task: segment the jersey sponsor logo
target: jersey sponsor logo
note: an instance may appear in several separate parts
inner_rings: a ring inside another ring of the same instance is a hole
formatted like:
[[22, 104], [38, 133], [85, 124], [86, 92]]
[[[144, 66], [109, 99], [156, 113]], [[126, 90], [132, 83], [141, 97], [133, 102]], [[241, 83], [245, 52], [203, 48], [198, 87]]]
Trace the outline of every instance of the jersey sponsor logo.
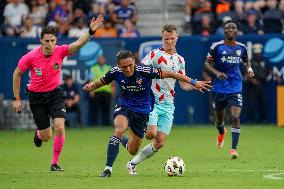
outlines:
[[58, 70], [59, 68], [59, 63], [55, 63], [53, 67], [54, 70]]
[[34, 69], [37, 76], [42, 76], [42, 70], [40, 68], [36, 68]]
[[240, 63], [241, 62], [241, 58], [240, 57], [228, 56], [229, 57], [222, 56], [221, 60], [224, 64], [225, 60], [227, 63], [233, 63], [231, 64]]

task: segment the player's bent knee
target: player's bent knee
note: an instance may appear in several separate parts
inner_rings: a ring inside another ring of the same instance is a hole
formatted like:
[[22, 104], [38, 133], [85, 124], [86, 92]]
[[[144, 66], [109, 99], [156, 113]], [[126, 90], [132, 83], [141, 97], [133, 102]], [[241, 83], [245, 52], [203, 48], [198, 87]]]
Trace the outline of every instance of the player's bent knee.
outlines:
[[114, 135], [121, 139], [123, 136], [125, 131], [123, 129], [117, 128], [119, 129], [115, 129], [115, 131]]
[[155, 138], [156, 134], [154, 133], [146, 133], [145, 137], [147, 138], [145, 139], [151, 140]]

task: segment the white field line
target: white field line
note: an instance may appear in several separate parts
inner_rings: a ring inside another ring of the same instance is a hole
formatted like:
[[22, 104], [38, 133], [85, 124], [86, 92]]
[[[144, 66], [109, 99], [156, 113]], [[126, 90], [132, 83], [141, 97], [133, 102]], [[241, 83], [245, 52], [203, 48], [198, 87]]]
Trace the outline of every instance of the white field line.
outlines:
[[[279, 175], [284, 174], [284, 170], [272, 169], [226, 169], [224, 170], [189, 170], [189, 172], [196, 173], [216, 172], [227, 172], [232, 173], [245, 172], [253, 172], [258, 173], [273, 172], [270, 174], [266, 174], [268, 175], [276, 176]], [[84, 171], [80, 170], [72, 170], [60, 172], [54, 172], [46, 170], [31, 170], [27, 171], [0, 171], [0, 174], [13, 174], [32, 173], [72, 173], [99, 173], [102, 171], [92, 170], [88, 170]], [[163, 172], [163, 170], [150, 170], [153, 172]], [[266, 175], [262, 176], [266, 179]]]
[[277, 173], [264, 175], [263, 178], [269, 179], [276, 180], [284, 179], [283, 176], [282, 177], [278, 177], [279, 175], [284, 175], [284, 172], [280, 173]]

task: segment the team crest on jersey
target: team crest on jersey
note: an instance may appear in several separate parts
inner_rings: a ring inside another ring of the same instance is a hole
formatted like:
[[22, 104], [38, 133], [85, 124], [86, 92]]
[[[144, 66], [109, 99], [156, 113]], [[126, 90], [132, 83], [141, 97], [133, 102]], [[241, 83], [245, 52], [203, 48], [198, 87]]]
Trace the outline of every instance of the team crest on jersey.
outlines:
[[39, 68], [35, 68], [35, 72], [37, 76], [42, 76], [42, 70]]
[[55, 69], [53, 70], [58, 70], [59, 68], [59, 64], [57, 63], [55, 63], [53, 67]]
[[236, 50], [236, 53], [239, 57], [241, 54], [241, 50]]
[[136, 81], [137, 84], [140, 85], [141, 85], [143, 81], [142, 80], [141, 78], [138, 78]]

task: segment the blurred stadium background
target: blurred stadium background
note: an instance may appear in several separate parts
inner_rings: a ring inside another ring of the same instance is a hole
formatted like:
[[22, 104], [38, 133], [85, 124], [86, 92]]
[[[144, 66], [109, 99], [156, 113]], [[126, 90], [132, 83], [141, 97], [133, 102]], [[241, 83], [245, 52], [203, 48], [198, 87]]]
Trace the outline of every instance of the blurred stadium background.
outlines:
[[[20, 57], [39, 44], [38, 36], [42, 25], [52, 25], [57, 27], [58, 31], [57, 35], [59, 44], [69, 43], [73, 41], [88, 29], [88, 21], [102, 13], [106, 21], [103, 27], [95, 33], [95, 37], [76, 54], [65, 59], [63, 68], [62, 75], [70, 75], [79, 88], [90, 79], [90, 71], [97, 62], [98, 57], [102, 56], [106, 57], [106, 63], [111, 66], [115, 65], [115, 54], [120, 49], [128, 49], [136, 53], [137, 62], [151, 50], [158, 47], [161, 43], [161, 28], [164, 24], [169, 23], [176, 25], [180, 34], [176, 50], [186, 59], [186, 68], [187, 74], [198, 79], [210, 79], [210, 75], [203, 71], [203, 66], [207, 52], [212, 42], [223, 39], [222, 24], [226, 21], [232, 19], [237, 20], [239, 24], [239, 41], [247, 45], [250, 59], [253, 63], [253, 67], [256, 73], [256, 79], [248, 81], [244, 76], [244, 107], [241, 119], [243, 123], [277, 123], [277, 104], [281, 111], [280, 99], [277, 101], [277, 86], [283, 85], [284, 71], [284, 39], [283, 30], [284, 0], [217, 0], [213, 1], [201, 0], [97, 0], [2, 0], [0, 4], [0, 73], [2, 82], [0, 84], [0, 128], [4, 129], [13, 128], [27, 128], [34, 127], [28, 105], [24, 100], [23, 112], [17, 115], [12, 112], [11, 104], [12, 94], [12, 73], [15, 68]], [[177, 87], [175, 103], [176, 103], [175, 124], [184, 124], [188, 125], [210, 123], [212, 122], [210, 95], [196, 92], [184, 92]], [[80, 125], [86, 126], [101, 125], [94, 118], [93, 97], [79, 90], [80, 100], [80, 116], [76, 117]], [[21, 83], [22, 98], [26, 100], [23, 89], [28, 82], [28, 74], [26, 74]], [[283, 113], [278, 119], [283, 121]], [[113, 95], [113, 102], [117, 95]], [[248, 100], [253, 97], [254, 101]]]

